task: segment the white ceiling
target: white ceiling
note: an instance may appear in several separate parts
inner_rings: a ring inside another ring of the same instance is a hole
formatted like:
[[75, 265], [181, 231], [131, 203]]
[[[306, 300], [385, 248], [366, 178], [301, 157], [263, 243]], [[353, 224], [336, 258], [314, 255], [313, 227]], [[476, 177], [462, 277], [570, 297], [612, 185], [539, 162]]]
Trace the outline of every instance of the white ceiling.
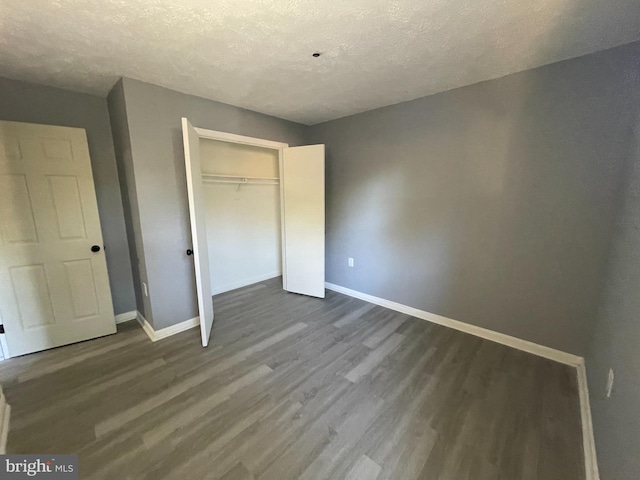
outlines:
[[[106, 96], [118, 77], [122, 75], [307, 124], [312, 124], [481, 81], [640, 39], [640, 0], [193, 0], [1, 0], [0, 5], [0, 75]], [[324, 53], [317, 59], [310, 55], [316, 50]]]

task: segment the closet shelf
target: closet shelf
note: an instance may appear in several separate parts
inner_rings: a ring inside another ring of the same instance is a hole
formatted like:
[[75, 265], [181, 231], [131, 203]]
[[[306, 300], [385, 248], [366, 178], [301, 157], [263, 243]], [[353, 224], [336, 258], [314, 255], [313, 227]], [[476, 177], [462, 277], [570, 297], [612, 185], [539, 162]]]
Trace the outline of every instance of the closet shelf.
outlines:
[[279, 184], [279, 178], [275, 177], [238, 176], [202, 173], [202, 178], [203, 182], [210, 183], [244, 184], [260, 184], [264, 185]]

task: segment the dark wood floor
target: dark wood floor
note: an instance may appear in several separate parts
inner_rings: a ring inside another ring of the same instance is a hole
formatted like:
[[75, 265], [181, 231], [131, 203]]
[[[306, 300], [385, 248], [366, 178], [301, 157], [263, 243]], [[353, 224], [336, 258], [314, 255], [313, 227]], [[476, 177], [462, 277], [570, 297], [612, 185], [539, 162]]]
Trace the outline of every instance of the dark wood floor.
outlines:
[[8, 448], [13, 453], [79, 453], [81, 479], [304, 479], [555, 480], [583, 480], [584, 472], [577, 384], [575, 369], [329, 291], [325, 301], [282, 292], [278, 281], [273, 280], [215, 297], [216, 322], [209, 348], [201, 348], [198, 330], [191, 330], [152, 344], [135, 321], [121, 325], [116, 335], [11, 360], [0, 363], [0, 379], [13, 409]]

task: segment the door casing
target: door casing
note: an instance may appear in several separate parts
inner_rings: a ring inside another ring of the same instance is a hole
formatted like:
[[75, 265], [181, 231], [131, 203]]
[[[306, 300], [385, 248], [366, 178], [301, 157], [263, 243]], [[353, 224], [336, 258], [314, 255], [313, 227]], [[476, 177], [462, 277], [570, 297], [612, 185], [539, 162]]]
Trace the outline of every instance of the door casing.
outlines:
[[[286, 261], [287, 257], [286, 253], [285, 228], [285, 218], [284, 185], [283, 150], [290, 147], [288, 143], [279, 142], [225, 132], [206, 129], [192, 126], [199, 139], [206, 139], [239, 144], [270, 149], [278, 151], [279, 177], [280, 177], [279, 192], [280, 208], [281, 246], [283, 289], [288, 291]], [[186, 125], [191, 125], [186, 117], [182, 117], [183, 132]], [[202, 334], [204, 347], [208, 342], [204, 341], [206, 334], [203, 330]], [[201, 281], [196, 278], [196, 282]], [[185, 144], [188, 138], [185, 138]], [[190, 216], [193, 214], [190, 210]]]

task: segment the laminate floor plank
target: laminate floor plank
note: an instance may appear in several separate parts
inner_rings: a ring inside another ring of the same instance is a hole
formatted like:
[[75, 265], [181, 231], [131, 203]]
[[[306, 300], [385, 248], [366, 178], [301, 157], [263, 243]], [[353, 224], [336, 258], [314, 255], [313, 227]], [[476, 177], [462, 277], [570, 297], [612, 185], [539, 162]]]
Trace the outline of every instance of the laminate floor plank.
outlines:
[[0, 381], [13, 413], [8, 445], [9, 453], [79, 453], [81, 478], [95, 480], [127, 479], [144, 480], [220, 479], [225, 480], [399, 480], [585, 480], [576, 369], [330, 291], [323, 300], [283, 292], [279, 277], [213, 297], [216, 318], [209, 347], [202, 349], [196, 328], [153, 343], [135, 321], [119, 325], [115, 335], [0, 362]]
[[352, 469], [345, 478], [345, 480], [376, 480], [382, 468], [365, 455], [362, 455]]

